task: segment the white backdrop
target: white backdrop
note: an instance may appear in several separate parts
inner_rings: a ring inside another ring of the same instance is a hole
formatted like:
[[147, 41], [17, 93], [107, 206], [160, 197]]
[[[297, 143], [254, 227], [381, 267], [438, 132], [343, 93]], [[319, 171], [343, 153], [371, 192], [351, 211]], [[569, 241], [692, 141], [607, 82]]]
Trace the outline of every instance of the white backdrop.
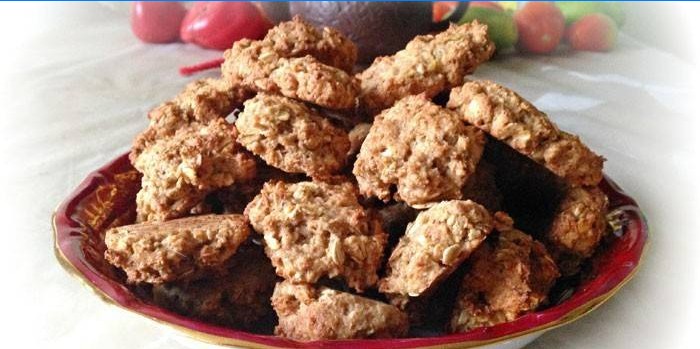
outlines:
[[[0, 5], [0, 36], [3, 49], [0, 58], [0, 155], [3, 162], [0, 173], [0, 210], [5, 238], [0, 248], [2, 322], [2, 347], [115, 348], [192, 348], [207, 347], [147, 320], [106, 305], [61, 269], [52, 253], [50, 218], [53, 208], [91, 171], [127, 150], [134, 135], [146, 125], [145, 113], [154, 105], [173, 96], [188, 80], [177, 75], [177, 67], [216, 57], [221, 53], [181, 44], [151, 46], [140, 43], [130, 33], [125, 4]], [[476, 77], [493, 79], [515, 89], [551, 115], [562, 128], [579, 134], [593, 149], [607, 157], [606, 172], [638, 200], [649, 218], [652, 245], [641, 271], [617, 296], [588, 316], [568, 326], [549, 332], [532, 344], [531, 348], [659, 348], [687, 348], [699, 346], [700, 237], [698, 183], [700, 176], [698, 121], [697, 67], [691, 62], [643, 45], [623, 35], [618, 49], [608, 54], [578, 53], [539, 57], [510, 57], [497, 59], [478, 70]]]

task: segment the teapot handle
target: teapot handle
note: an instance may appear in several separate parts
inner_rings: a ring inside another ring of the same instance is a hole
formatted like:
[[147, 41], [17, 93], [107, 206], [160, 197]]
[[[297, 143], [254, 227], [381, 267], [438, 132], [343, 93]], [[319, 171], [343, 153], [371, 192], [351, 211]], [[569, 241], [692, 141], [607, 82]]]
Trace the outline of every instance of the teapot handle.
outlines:
[[458, 1], [457, 5], [451, 14], [446, 18], [438, 22], [433, 22], [431, 29], [433, 31], [442, 31], [448, 28], [450, 22], [455, 22], [459, 20], [467, 10], [469, 6], [469, 1]]

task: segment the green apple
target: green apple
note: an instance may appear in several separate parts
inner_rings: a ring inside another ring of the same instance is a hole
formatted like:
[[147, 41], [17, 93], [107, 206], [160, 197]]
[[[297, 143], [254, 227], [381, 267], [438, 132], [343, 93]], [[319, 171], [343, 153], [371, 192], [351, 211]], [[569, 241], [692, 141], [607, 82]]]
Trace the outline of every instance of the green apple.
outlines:
[[490, 38], [495, 44], [497, 50], [504, 50], [514, 46], [518, 39], [518, 34], [517, 27], [511, 15], [503, 11], [480, 7], [471, 7], [458, 22], [463, 23], [470, 22], [475, 19], [484, 24], [488, 25], [488, 34]]
[[607, 15], [615, 21], [618, 27], [621, 27], [625, 21], [625, 14], [623, 4], [618, 2], [555, 2], [556, 6], [560, 8], [565, 17], [566, 23], [568, 25], [586, 15], [594, 13], [602, 13]]

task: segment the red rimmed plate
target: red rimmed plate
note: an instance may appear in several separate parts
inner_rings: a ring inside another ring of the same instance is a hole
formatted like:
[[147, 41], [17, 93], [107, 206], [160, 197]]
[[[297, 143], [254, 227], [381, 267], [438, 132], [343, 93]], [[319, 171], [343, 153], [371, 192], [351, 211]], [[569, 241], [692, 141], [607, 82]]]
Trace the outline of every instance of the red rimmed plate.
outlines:
[[500, 344], [511, 347], [523, 345], [545, 331], [573, 321], [585, 315], [614, 295], [636, 273], [647, 245], [648, 230], [645, 218], [634, 200], [622, 192], [608, 177], [599, 186], [610, 198], [610, 222], [614, 229], [614, 235], [595, 258], [593, 276], [580, 283], [570, 297], [554, 306], [521, 317], [512, 322], [473, 330], [466, 333], [430, 337], [372, 340], [298, 342], [268, 335], [258, 335], [206, 323], [177, 314], [144, 301], [122, 283], [115, 271], [104, 259], [104, 233], [107, 228], [131, 223], [134, 219], [134, 198], [140, 186], [140, 175], [134, 170], [125, 154], [89, 175], [80, 185], [59, 207], [53, 217], [56, 257], [66, 270], [80, 279], [99, 296], [107, 302], [172, 327], [200, 340], [219, 344], [258, 348], [277, 348], [281, 347], [302, 348], [322, 347], [333, 348], [405, 348], [448, 347], [472, 347], [490, 344]]

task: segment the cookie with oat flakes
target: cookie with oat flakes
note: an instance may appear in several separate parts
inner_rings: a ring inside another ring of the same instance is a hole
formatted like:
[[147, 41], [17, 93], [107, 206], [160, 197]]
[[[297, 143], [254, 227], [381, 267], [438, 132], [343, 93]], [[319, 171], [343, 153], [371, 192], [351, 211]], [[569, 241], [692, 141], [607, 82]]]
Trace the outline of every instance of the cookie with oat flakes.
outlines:
[[493, 82], [485, 81], [471, 81], [451, 91], [447, 107], [456, 111], [463, 120], [475, 126], [524, 155], [542, 165], [574, 186], [590, 186], [598, 184], [602, 179], [603, 158], [590, 150], [578, 137], [562, 131], [542, 112], [529, 102], [513, 91]]
[[428, 206], [442, 200], [460, 199], [462, 195], [461, 190], [466, 181], [474, 172], [482, 154], [485, 142], [485, 135], [475, 127], [465, 125], [454, 112], [440, 107], [420, 96], [410, 96], [403, 99], [376, 117], [362, 145], [353, 169], [361, 192], [366, 197], [375, 196], [386, 202], [393, 198], [417, 208]]
[[320, 114], [303, 103], [286, 97], [272, 95], [260, 92], [256, 97], [245, 102], [243, 111], [239, 114], [235, 123], [239, 133], [237, 141], [250, 151], [264, 159], [266, 163], [289, 173], [303, 173], [313, 177], [326, 177], [335, 173], [344, 166], [350, 143], [346, 132], [336, 127]]
[[360, 106], [372, 115], [392, 106], [397, 101], [410, 95], [423, 94], [431, 98], [444, 90], [464, 83], [465, 76], [475, 70], [477, 66], [490, 58], [494, 52], [495, 46], [488, 38], [486, 25], [475, 22], [458, 25], [452, 25], [441, 33], [418, 36], [409, 42], [405, 48], [392, 56], [376, 58], [370, 67], [357, 75], [361, 83]]
[[184, 216], [194, 207], [202, 201], [206, 195], [216, 189], [228, 186], [240, 181], [246, 181], [255, 176], [255, 162], [248, 154], [241, 152], [240, 146], [235, 142], [236, 136], [235, 128], [222, 119], [216, 119], [203, 126], [193, 125], [180, 129], [171, 137], [160, 139], [147, 148], [135, 159], [134, 166], [142, 175], [142, 188], [137, 195], [137, 221], [162, 221]]
[[128, 283], [152, 283], [156, 284], [178, 280], [195, 278], [200, 272], [221, 267], [237, 250], [250, 234], [250, 229], [243, 215], [206, 215], [185, 218], [159, 223], [149, 222], [117, 227], [107, 231], [105, 237], [106, 250], [105, 258], [110, 264], [125, 270]]
[[403, 307], [412, 298], [428, 295], [459, 266], [476, 249], [492, 230], [493, 226], [492, 217], [484, 207], [471, 201], [453, 200], [439, 203], [418, 214], [415, 220], [407, 226], [406, 232], [388, 258], [386, 276], [379, 281], [379, 291], [388, 295], [393, 304]]
[[513, 221], [503, 212], [497, 212], [495, 216], [497, 233], [490, 237], [474, 252], [469, 261], [469, 269], [463, 280], [449, 326], [450, 332], [464, 332], [474, 328], [494, 325], [514, 320], [518, 317], [533, 311], [546, 301], [550, 289], [559, 276], [556, 265], [542, 244], [523, 232], [513, 228]]
[[276, 335], [304, 341], [327, 339], [391, 338], [400, 337], [407, 335], [409, 325], [407, 316], [394, 306], [364, 297], [323, 287], [316, 287], [306, 284], [295, 284], [289, 281], [285, 281], [277, 284], [272, 299], [272, 304], [279, 317], [279, 323], [275, 330]]
[[363, 290], [374, 285], [378, 279], [377, 272], [381, 262], [383, 250], [387, 240], [387, 234], [382, 230], [380, 222], [366, 211], [358, 202], [357, 188], [347, 181], [336, 184], [315, 181], [311, 182], [287, 183], [273, 181], [265, 184], [261, 192], [248, 205], [245, 211], [255, 231], [263, 235], [266, 252], [276, 269], [278, 275], [293, 282], [313, 283], [324, 277], [343, 279], [349, 286], [359, 291]]

